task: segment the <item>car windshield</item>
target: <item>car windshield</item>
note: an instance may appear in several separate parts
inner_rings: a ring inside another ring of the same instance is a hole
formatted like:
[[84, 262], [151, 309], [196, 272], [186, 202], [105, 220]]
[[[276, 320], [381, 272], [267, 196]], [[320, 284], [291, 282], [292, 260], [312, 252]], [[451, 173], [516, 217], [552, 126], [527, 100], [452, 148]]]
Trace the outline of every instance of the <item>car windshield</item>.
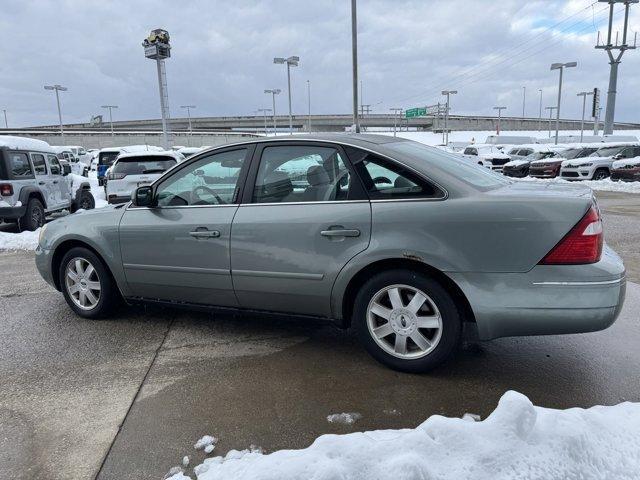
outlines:
[[388, 149], [408, 156], [414, 159], [425, 163], [429, 166], [433, 166], [452, 176], [457, 178], [470, 185], [483, 189], [496, 188], [511, 183], [511, 182], [500, 175], [480, 166], [471, 163], [465, 160], [457, 154], [450, 153], [412, 141], [403, 141], [401, 142], [393, 142], [385, 144]]
[[555, 152], [545, 151], [547, 152], [535, 152], [525, 157], [526, 160], [530, 161], [539, 160], [551, 157], [556, 156]]
[[613, 156], [621, 152], [627, 146], [613, 146], [611, 147], [604, 147], [599, 149], [589, 156], [606, 157]]
[[576, 148], [571, 148], [561, 152], [561, 154], [560, 154], [563, 158], [570, 159], [578, 158], [583, 150], [584, 149]]
[[165, 156], [137, 156], [135, 157], [127, 157], [119, 159], [113, 167], [113, 173], [118, 173], [130, 175], [140, 174], [161, 173], [175, 165], [176, 161], [174, 158]]

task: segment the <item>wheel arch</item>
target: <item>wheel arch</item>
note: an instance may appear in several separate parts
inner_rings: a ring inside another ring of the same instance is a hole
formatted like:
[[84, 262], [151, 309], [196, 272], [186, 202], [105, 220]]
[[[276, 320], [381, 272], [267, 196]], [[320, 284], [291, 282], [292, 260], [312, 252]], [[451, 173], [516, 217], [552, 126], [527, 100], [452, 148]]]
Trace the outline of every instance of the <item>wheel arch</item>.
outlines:
[[35, 187], [31, 186], [27, 186], [20, 189], [19, 199], [22, 204], [26, 206], [31, 198], [35, 198], [41, 202], [46, 211], [47, 205], [46, 200], [39, 189]]
[[434, 279], [440, 283], [454, 299], [460, 311], [463, 322], [467, 322], [476, 323], [475, 315], [467, 298], [463, 291], [452, 279], [439, 269], [418, 260], [407, 258], [389, 258], [376, 261], [365, 266], [355, 273], [350, 279], [344, 292], [340, 306], [341, 310], [341, 324], [346, 328], [350, 327], [355, 298], [359, 290], [369, 278], [381, 272], [389, 270], [404, 269], [416, 271], [426, 275]]

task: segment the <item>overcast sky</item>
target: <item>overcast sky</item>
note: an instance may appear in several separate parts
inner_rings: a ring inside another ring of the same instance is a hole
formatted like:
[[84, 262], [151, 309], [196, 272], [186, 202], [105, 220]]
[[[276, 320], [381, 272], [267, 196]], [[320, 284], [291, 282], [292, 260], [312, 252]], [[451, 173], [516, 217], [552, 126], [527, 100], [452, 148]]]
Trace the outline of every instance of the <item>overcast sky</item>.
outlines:
[[[270, 97], [262, 93], [265, 88], [283, 88], [276, 105], [277, 113], [286, 113], [286, 67], [271, 63], [274, 56], [299, 55], [300, 66], [291, 70], [294, 113], [307, 113], [306, 80], [311, 80], [312, 113], [349, 113], [351, 105], [350, 1], [310, 0], [188, 0], [52, 1], [4, 0], [0, 22], [0, 108], [7, 108], [10, 127], [57, 123], [54, 93], [44, 90], [42, 85], [58, 83], [70, 89], [61, 94], [64, 122], [82, 122], [101, 112], [100, 104], [118, 104], [115, 119], [158, 118], [160, 114], [155, 63], [144, 58], [141, 42], [152, 28], [165, 28], [171, 34], [172, 56], [167, 62], [171, 117], [185, 116], [179, 105], [196, 104], [195, 116], [252, 114], [259, 107], [270, 107]], [[500, 0], [360, 0], [359, 5], [359, 54], [364, 103], [373, 105], [373, 112], [387, 112], [390, 107], [408, 108], [439, 102], [441, 89], [456, 89], [460, 92], [452, 101], [452, 112], [467, 114], [491, 114], [493, 105], [507, 106], [506, 116], [522, 114], [522, 86], [527, 86], [526, 115], [538, 116], [539, 89], [543, 90], [543, 106], [555, 105], [558, 73], [549, 71], [550, 62], [578, 61], [578, 68], [566, 70], [562, 117], [579, 117], [582, 107], [575, 93], [598, 86], [606, 92], [609, 68], [605, 52], [594, 48], [597, 30], [606, 30], [606, 4], [583, 0]], [[640, 122], [640, 52], [628, 51], [623, 58], [618, 85], [617, 120]], [[632, 6], [630, 31], [640, 29], [640, 6]], [[616, 17], [618, 26], [623, 18], [620, 12]]]

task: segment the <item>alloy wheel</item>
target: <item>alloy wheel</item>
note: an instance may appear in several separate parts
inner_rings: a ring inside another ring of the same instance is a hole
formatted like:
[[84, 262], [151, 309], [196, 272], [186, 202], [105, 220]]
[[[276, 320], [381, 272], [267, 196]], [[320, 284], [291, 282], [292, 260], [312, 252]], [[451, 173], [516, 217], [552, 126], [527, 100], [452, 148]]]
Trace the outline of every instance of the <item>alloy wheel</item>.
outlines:
[[65, 282], [68, 294], [76, 306], [84, 310], [91, 310], [96, 307], [100, 299], [101, 289], [100, 279], [96, 270], [92, 264], [84, 258], [77, 257], [70, 260], [67, 264], [65, 272]]
[[442, 335], [442, 317], [434, 301], [426, 294], [420, 290], [410, 285], [397, 284], [386, 287], [378, 291], [372, 298], [367, 308], [367, 324], [369, 332], [374, 340], [385, 352], [402, 359], [415, 359], [424, 357], [435, 349]]

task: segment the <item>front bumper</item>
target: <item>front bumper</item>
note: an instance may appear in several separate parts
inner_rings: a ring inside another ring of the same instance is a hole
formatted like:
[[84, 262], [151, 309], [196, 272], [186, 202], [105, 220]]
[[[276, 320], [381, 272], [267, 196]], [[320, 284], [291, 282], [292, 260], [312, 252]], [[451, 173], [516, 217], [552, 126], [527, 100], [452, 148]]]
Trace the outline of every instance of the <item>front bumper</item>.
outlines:
[[519, 167], [505, 167], [502, 169], [502, 173], [507, 176], [513, 177], [520, 178], [526, 177], [529, 173], [529, 166], [521, 166]]
[[42, 277], [48, 284], [57, 289], [53, 276], [52, 267], [53, 252], [50, 250], [43, 249], [39, 244], [35, 251], [35, 263], [37, 268], [39, 272]]
[[567, 180], [588, 180], [592, 179], [594, 171], [594, 167], [562, 167], [560, 171], [560, 178]]
[[617, 318], [623, 305], [626, 287], [625, 269], [619, 256], [610, 247], [605, 247], [601, 260], [595, 264], [581, 265], [538, 265], [528, 272], [520, 273], [453, 273], [449, 274], [465, 293], [475, 315], [480, 339], [485, 340], [501, 337], [580, 333], [602, 330], [610, 326]]
[[0, 207], [0, 219], [12, 219], [10, 220], [17, 219], [23, 217], [26, 211], [26, 205], [20, 205], [22, 206], [4, 207]]
[[554, 178], [558, 176], [560, 171], [560, 166], [535, 166], [531, 165], [529, 171], [529, 176], [537, 178]]
[[620, 180], [625, 181], [640, 181], [640, 168], [636, 169], [617, 169], [611, 171], [611, 179], [614, 181]]

